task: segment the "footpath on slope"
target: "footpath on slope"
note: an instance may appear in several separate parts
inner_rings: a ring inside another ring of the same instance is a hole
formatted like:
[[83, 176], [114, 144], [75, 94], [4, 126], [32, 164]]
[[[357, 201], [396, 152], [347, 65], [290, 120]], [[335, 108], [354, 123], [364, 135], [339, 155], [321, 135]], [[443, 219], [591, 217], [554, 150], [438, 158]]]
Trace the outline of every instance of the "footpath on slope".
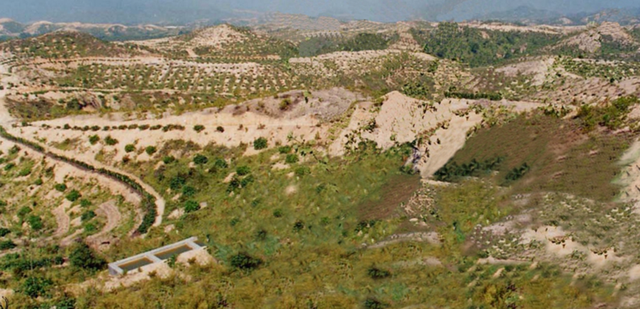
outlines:
[[[88, 173], [92, 173], [98, 176], [111, 178], [124, 184], [129, 187], [135, 192], [141, 195], [142, 199], [142, 205], [146, 212], [141, 225], [137, 227], [136, 231], [145, 234], [150, 226], [159, 226], [162, 222], [166, 203], [162, 196], [151, 187], [136, 176], [107, 166], [94, 160], [88, 163], [73, 159], [73, 155], [68, 156], [63, 151], [57, 150], [19, 136], [15, 136], [8, 132], [2, 125], [11, 125], [17, 121], [11, 116], [6, 108], [5, 96], [8, 90], [2, 90], [0, 93], [0, 137], [7, 140], [24, 145], [54, 160], [72, 165], [82, 171]], [[152, 203], [156, 207], [150, 207]]]

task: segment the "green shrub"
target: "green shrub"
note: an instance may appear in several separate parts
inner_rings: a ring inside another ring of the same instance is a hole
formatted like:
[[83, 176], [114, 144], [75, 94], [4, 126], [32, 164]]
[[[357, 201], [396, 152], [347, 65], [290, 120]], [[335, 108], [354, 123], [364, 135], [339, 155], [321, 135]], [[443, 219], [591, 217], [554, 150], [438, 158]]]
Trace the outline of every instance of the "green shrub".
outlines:
[[66, 199], [72, 202], [74, 202], [80, 198], [81, 196], [80, 192], [74, 189], [66, 195]]
[[184, 206], [185, 213], [189, 213], [194, 212], [200, 209], [200, 206], [198, 202], [191, 200], [190, 200], [185, 203], [185, 208]]
[[304, 166], [300, 166], [294, 170], [295, 175], [299, 177], [302, 177], [310, 173], [310, 169], [308, 167]]
[[34, 299], [40, 297], [46, 296], [49, 292], [49, 291], [53, 284], [53, 282], [49, 279], [37, 277], [31, 277], [25, 278], [18, 291]]
[[85, 207], [84, 208], [91, 206], [92, 203], [89, 200], [85, 199], [81, 199], [80, 202], [81, 207]]
[[191, 197], [195, 195], [196, 193], [196, 189], [190, 186], [184, 186], [182, 189], [182, 195], [185, 197]]
[[367, 274], [373, 279], [383, 279], [388, 277], [392, 274], [387, 270], [382, 269], [375, 267], [371, 267], [367, 270]]
[[12, 162], [8, 163], [7, 163], [4, 168], [5, 171], [8, 171], [14, 168], [15, 166], [16, 165]]
[[28, 214], [32, 212], [32, 210], [31, 208], [27, 206], [22, 206], [17, 213], [17, 215], [19, 218], [23, 218]]
[[112, 146], [118, 144], [119, 142], [118, 140], [113, 138], [110, 135], [105, 138], [105, 143], [110, 146]]
[[145, 148], [145, 152], [150, 156], [151, 156], [157, 151], [156, 148], [157, 147], [152, 146], [148, 146]]
[[198, 165], [203, 165], [207, 163], [208, 163], [208, 159], [206, 156], [199, 154], [198, 154], [193, 158], [193, 162]]
[[257, 268], [264, 263], [262, 260], [251, 256], [248, 253], [241, 252], [231, 257], [230, 261], [230, 265], [235, 268], [242, 270], [252, 270]]
[[222, 159], [219, 158], [214, 161], [214, 167], [222, 169], [224, 169], [228, 168], [228, 165], [226, 161]]
[[282, 146], [278, 148], [279, 153], [282, 154], [286, 154], [291, 152], [292, 148], [291, 146]]
[[97, 227], [93, 223], [89, 222], [89, 223], [84, 224], [83, 228], [85, 233], [92, 233], [97, 231]]
[[0, 241], [0, 250], [7, 250], [12, 249], [18, 246], [10, 240], [3, 240], [5, 241]]
[[251, 172], [250, 168], [247, 166], [240, 166], [236, 168], [236, 173], [240, 176], [244, 176], [250, 174]]
[[261, 137], [253, 141], [254, 148], [255, 150], [259, 150], [264, 149], [268, 147], [268, 142], [266, 138], [262, 137]]
[[89, 137], [89, 141], [91, 145], [95, 145], [100, 139], [101, 138], [97, 135], [92, 135]]
[[193, 130], [199, 133], [204, 130], [205, 130], [205, 127], [202, 125], [195, 125], [193, 129], [195, 129]]
[[277, 218], [281, 218], [283, 215], [283, 211], [280, 209], [275, 209], [273, 212], [273, 216]]
[[28, 217], [27, 221], [32, 229], [36, 231], [37, 231], [43, 228], [44, 226], [41, 217], [33, 215], [32, 215]]
[[177, 190], [181, 188], [185, 185], [186, 181], [187, 180], [183, 177], [179, 175], [174, 177], [170, 180], [170, 188], [173, 190]]
[[8, 153], [11, 155], [18, 153], [21, 149], [19, 146], [15, 145], [9, 149]]
[[168, 164], [172, 163], [176, 161], [175, 157], [171, 156], [165, 156], [164, 158], [163, 156], [163, 160], [162, 158], [164, 164]]
[[298, 162], [299, 160], [299, 158], [297, 154], [293, 154], [287, 154], [286, 158], [285, 159], [285, 163], [289, 164], [293, 164]]
[[95, 212], [91, 210], [87, 210], [89, 211], [86, 211], [81, 214], [81, 218], [82, 222], [84, 222], [88, 221], [97, 216]]
[[124, 152], [130, 153], [136, 150], [135, 145], [131, 144], [127, 144], [124, 149], [126, 151]]
[[381, 309], [389, 307], [389, 305], [381, 302], [374, 298], [367, 298], [364, 303], [364, 308], [367, 309]]
[[222, 126], [218, 126], [216, 129], [217, 132], [223, 133], [225, 131], [223, 127]]
[[5, 228], [0, 228], [0, 237], [3, 237], [11, 233], [11, 231], [9, 229]]
[[32, 170], [31, 167], [26, 167], [22, 169], [18, 172], [18, 176], [22, 176], [20, 177], [26, 176], [30, 174], [31, 174]]
[[304, 222], [301, 220], [299, 220], [294, 223], [293, 230], [297, 232], [303, 230], [305, 226]]
[[62, 192], [66, 191], [67, 187], [66, 184], [62, 183], [58, 183], [60, 184], [56, 184], [54, 187], [57, 191]]
[[91, 270], [99, 270], [103, 268], [106, 264], [104, 260], [100, 258], [95, 256], [94, 252], [85, 244], [81, 243], [74, 246], [69, 256], [69, 260], [72, 266], [77, 267], [84, 269]]
[[40, 186], [44, 183], [43, 182], [42, 178], [39, 178], [35, 180], [34, 184], [38, 186]]

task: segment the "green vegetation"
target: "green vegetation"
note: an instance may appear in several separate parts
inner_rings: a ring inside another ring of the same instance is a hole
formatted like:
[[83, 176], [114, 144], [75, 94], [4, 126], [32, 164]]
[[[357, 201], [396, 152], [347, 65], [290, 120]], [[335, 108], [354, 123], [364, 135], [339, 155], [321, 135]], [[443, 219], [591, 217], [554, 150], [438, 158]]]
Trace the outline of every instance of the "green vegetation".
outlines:
[[266, 138], [262, 137], [258, 138], [259, 139], [254, 140], [253, 145], [255, 150], [260, 150], [264, 149], [268, 147], [268, 142]]
[[467, 141], [465, 145], [437, 175], [444, 181], [455, 181], [458, 174], [467, 176], [466, 170], [474, 170], [467, 164], [473, 160], [480, 162], [491, 161], [498, 157], [504, 158], [495, 168], [495, 173], [481, 175], [474, 171], [470, 176], [493, 178], [498, 183], [511, 185], [515, 193], [556, 192], [568, 193], [601, 201], [609, 201], [619, 194], [619, 187], [612, 182], [621, 168], [615, 163], [628, 146], [631, 136], [623, 134], [611, 134], [600, 131], [585, 133], [583, 119], [579, 118], [569, 121], [536, 112], [531, 115], [522, 115], [507, 123], [478, 131]]
[[118, 140], [113, 138], [109, 135], [105, 138], [105, 143], [110, 146], [113, 146], [119, 143], [119, 141]]
[[96, 256], [94, 252], [85, 244], [81, 243], [76, 245], [73, 247], [69, 256], [69, 260], [72, 266], [87, 270], [94, 271], [102, 269], [106, 264], [104, 260]]
[[72, 202], [74, 202], [76, 201], [82, 196], [79, 191], [75, 190], [71, 190], [65, 197], [66, 199]]
[[131, 144], [129, 144], [125, 145], [125, 149], [124, 147], [125, 152], [130, 153], [136, 150], [135, 145]]
[[62, 183], [58, 183], [60, 184], [57, 184], [53, 187], [58, 191], [62, 192], [66, 191], [67, 187], [66, 184]]
[[148, 146], [145, 148], [145, 152], [150, 156], [151, 156], [156, 153], [157, 150], [155, 146]]
[[89, 137], [89, 141], [91, 145], [95, 145], [100, 139], [101, 138], [97, 135], [92, 135]]
[[413, 37], [423, 46], [425, 52], [441, 58], [461, 61], [473, 67], [492, 65], [517, 57], [536, 54], [544, 47], [551, 45], [560, 41], [559, 36], [536, 32], [508, 31], [510, 32], [483, 30], [465, 26], [461, 27], [457, 23], [443, 22], [435, 29], [426, 31], [412, 30]]
[[364, 33], [360, 33], [350, 38], [339, 37], [339, 38], [323, 36], [308, 38], [299, 43], [298, 49], [301, 57], [309, 57], [339, 51], [352, 51], [375, 50], [382, 50], [387, 48], [392, 43], [398, 40], [399, 38], [398, 34], [388, 35], [384, 34]]
[[605, 106], [600, 106], [582, 105], [578, 111], [577, 117], [581, 120], [581, 124], [585, 130], [590, 131], [596, 128], [596, 126], [604, 126], [611, 130], [615, 130], [621, 128], [625, 123], [627, 115], [629, 111], [629, 107], [640, 102], [636, 96], [632, 96], [628, 97], [623, 97], [615, 100]]
[[199, 133], [205, 129], [206, 128], [202, 125], [195, 125], [193, 129], [195, 129], [193, 130]]

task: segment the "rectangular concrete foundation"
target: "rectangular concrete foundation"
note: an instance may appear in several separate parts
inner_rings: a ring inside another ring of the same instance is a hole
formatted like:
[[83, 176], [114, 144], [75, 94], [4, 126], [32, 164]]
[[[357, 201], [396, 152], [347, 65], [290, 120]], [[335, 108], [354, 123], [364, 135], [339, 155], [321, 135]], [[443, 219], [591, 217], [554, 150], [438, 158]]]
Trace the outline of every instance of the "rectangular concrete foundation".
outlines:
[[204, 248], [197, 243], [197, 237], [192, 237], [187, 239], [143, 253], [124, 259], [108, 264], [109, 273], [115, 276], [122, 275], [126, 272], [137, 269], [141, 267], [161, 262], [175, 255], [177, 255], [194, 250]]

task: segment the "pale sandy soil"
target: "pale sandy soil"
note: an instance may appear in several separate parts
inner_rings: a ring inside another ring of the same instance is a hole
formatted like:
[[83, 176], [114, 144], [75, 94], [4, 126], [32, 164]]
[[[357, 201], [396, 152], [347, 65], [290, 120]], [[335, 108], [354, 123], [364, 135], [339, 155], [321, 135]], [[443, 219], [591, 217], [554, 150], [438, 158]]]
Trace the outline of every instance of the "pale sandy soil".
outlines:
[[504, 73], [506, 76], [515, 77], [519, 75], [519, 74], [533, 76], [532, 83], [533, 86], [541, 86], [545, 81], [553, 66], [555, 62], [555, 58], [549, 56], [549, 58], [516, 63], [516, 64], [509, 65], [495, 69], [498, 72]]
[[57, 238], [62, 236], [69, 231], [70, 217], [66, 212], [67, 208], [72, 204], [68, 200], [64, 200], [61, 204], [52, 211], [52, 213], [55, 217], [57, 226], [56, 230], [51, 237]]
[[[455, 114], [466, 110], [479, 101], [471, 100], [446, 99], [430, 108], [426, 107], [421, 101], [408, 97], [398, 92], [392, 92], [386, 96], [379, 113], [370, 103], [362, 103], [357, 106], [348, 125], [329, 148], [329, 153], [333, 155], [343, 155], [345, 151], [344, 145], [350, 140], [349, 135], [354, 133], [359, 136], [356, 140], [365, 139], [375, 141], [380, 148], [387, 149], [395, 145], [413, 141], [419, 137], [423, 137], [423, 142], [418, 148], [422, 156], [416, 166], [420, 171], [423, 177], [428, 178], [448, 161], [465, 143], [469, 130], [482, 122], [482, 116], [469, 111], [467, 116]], [[512, 102], [505, 101], [494, 104], [501, 104], [507, 106], [512, 106], [513, 110], [519, 112], [537, 108], [540, 104], [525, 102]], [[376, 128], [371, 131], [361, 130], [365, 126], [369, 124], [375, 119]]]
[[393, 235], [387, 240], [381, 241], [366, 247], [372, 249], [377, 248], [381, 248], [393, 244], [401, 242], [410, 241], [427, 242], [434, 245], [440, 245], [440, 241], [439, 236], [436, 232], [424, 232], [420, 233], [416, 233], [400, 234]]
[[111, 231], [118, 227], [122, 219], [122, 215], [116, 206], [116, 200], [110, 200], [100, 205], [96, 211], [96, 215], [106, 218], [107, 222], [103, 228], [99, 233], [87, 237], [87, 242], [93, 245], [98, 246], [105, 241], [109, 241], [109, 235]]
[[598, 50], [602, 45], [600, 40], [604, 36], [610, 37], [614, 41], [626, 45], [634, 44], [634, 40], [629, 33], [627, 33], [623, 27], [616, 23], [608, 22], [604, 22], [597, 27], [589, 29], [589, 30], [567, 39], [558, 45], [574, 46], [581, 50], [592, 53]]
[[[537, 231], [529, 229], [524, 232], [522, 236], [522, 244], [528, 244], [534, 240], [542, 242], [545, 246], [546, 253], [553, 256], [561, 257], [565, 257], [576, 251], [586, 254], [586, 261], [594, 267], [600, 268], [609, 263], [621, 262], [625, 260], [625, 258], [616, 256], [612, 246], [609, 250], [607, 250], [606, 255], [599, 255], [593, 252], [591, 248], [586, 247], [579, 243], [574, 241], [561, 227], [548, 226], [538, 227]], [[566, 237], [565, 241], [561, 244], [555, 244], [550, 240], [557, 237]]]

